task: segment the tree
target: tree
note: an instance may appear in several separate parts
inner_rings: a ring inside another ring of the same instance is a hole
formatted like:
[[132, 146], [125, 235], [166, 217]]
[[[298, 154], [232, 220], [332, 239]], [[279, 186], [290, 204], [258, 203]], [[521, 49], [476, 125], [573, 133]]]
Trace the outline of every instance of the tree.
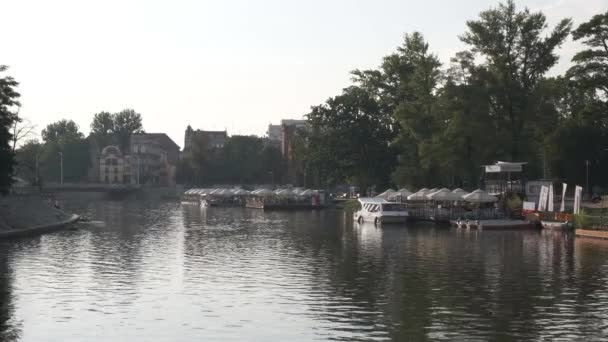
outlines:
[[17, 117], [13, 124], [11, 132], [12, 136], [12, 149], [13, 153], [15, 153], [18, 143], [22, 141], [25, 141], [31, 138], [34, 134], [36, 127], [31, 121], [25, 118], [19, 117], [17, 112]]
[[59, 143], [82, 139], [84, 136], [79, 130], [78, 125], [73, 121], [64, 119], [50, 124], [41, 132], [42, 138], [45, 143]]
[[44, 146], [37, 140], [33, 139], [26, 142], [16, 150], [16, 154], [17, 166], [16, 171], [16, 175], [28, 181], [33, 185], [40, 185], [40, 174], [39, 169], [40, 163], [40, 159]]
[[608, 11], [604, 13], [596, 15], [589, 21], [580, 25], [573, 33], [574, 40], [583, 40], [583, 43], [590, 48], [577, 53], [572, 60], [577, 64], [568, 71], [568, 75], [577, 81], [585, 88], [591, 88], [597, 91], [599, 96], [604, 99], [608, 99]]
[[515, 161], [522, 158], [526, 149], [525, 135], [538, 107], [536, 92], [546, 72], [557, 63], [558, 57], [554, 52], [565, 40], [571, 30], [571, 19], [562, 19], [546, 37], [541, 36], [548, 27], [545, 15], [541, 13], [530, 13], [528, 9], [517, 12], [513, 0], [508, 0], [497, 8], [482, 12], [479, 19], [467, 22], [468, 32], [461, 36], [461, 40], [471, 46], [471, 54], [484, 58], [484, 68], [487, 73], [486, 86], [489, 92], [491, 115], [495, 116], [508, 133], [507, 137], [499, 137], [508, 146], [509, 158]]
[[129, 135], [135, 133], [144, 133], [141, 114], [137, 113], [132, 109], [125, 109], [120, 112], [113, 115], [113, 132], [119, 135]]
[[94, 115], [93, 120], [90, 126], [91, 134], [99, 136], [108, 135], [115, 131], [114, 120], [114, 115], [108, 112], [103, 111]]
[[84, 139], [84, 135], [80, 132], [78, 126], [74, 121], [65, 119], [49, 124], [42, 132], [42, 136], [44, 143], [44, 147], [40, 155], [40, 163], [41, 177], [48, 180], [59, 181], [61, 167], [59, 154], [63, 154], [63, 160], [64, 180], [68, 182], [79, 182], [85, 177], [90, 163], [89, 149], [89, 145], [88, 141]]
[[[19, 106], [18, 99], [20, 95], [14, 89], [19, 85], [12, 77], [8, 76], [0, 77], [0, 194], [7, 194], [12, 183], [12, 177], [14, 162], [14, 154], [10, 144], [12, 137], [10, 130], [17, 118], [11, 109]], [[5, 72], [8, 67], [0, 64], [0, 73]]]
[[327, 183], [322, 185], [331, 185], [343, 181], [356, 184], [364, 191], [373, 185], [386, 186], [390, 181], [387, 170], [392, 170], [394, 166], [395, 156], [389, 145], [394, 136], [390, 128], [390, 120], [389, 116], [380, 112], [378, 104], [364, 88], [352, 86], [343, 90], [341, 95], [328, 99], [325, 104], [313, 107], [307, 117], [311, 125], [309, 152], [309, 164]]

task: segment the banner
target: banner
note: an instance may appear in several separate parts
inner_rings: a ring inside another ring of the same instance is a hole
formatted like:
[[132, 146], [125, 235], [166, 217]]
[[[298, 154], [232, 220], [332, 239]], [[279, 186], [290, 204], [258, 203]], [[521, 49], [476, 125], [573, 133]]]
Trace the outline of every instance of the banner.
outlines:
[[523, 210], [530, 211], [535, 211], [536, 207], [536, 203], [534, 202], [525, 202], [527, 201], [523, 202]]
[[549, 186], [548, 195], [548, 202], [547, 211], [549, 212], [553, 212], [554, 210], [554, 192], [553, 185], [551, 185]]
[[560, 210], [560, 212], [564, 212], [565, 210], [565, 201], [567, 185], [566, 183], [563, 183], [562, 196]]
[[546, 208], [548, 193], [549, 190], [547, 186], [542, 186], [540, 191], [539, 196], [538, 211], [546, 211]]
[[580, 212], [580, 208], [582, 192], [583, 188], [579, 186], [576, 186], [575, 188], [574, 205], [573, 212], [574, 214], [578, 214]]

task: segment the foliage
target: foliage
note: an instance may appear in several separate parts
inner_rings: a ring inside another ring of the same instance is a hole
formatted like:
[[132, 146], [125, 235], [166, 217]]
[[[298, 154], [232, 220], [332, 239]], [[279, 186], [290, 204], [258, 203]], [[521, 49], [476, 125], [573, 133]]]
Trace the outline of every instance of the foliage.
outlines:
[[575, 228], [577, 229], [581, 229], [590, 228], [589, 225], [590, 220], [589, 217], [584, 209], [580, 209], [579, 213], [573, 215], [573, 223]]
[[[14, 167], [14, 152], [10, 145], [12, 137], [10, 129], [18, 118], [11, 110], [19, 105], [18, 99], [20, 95], [14, 89], [19, 85], [12, 77], [8, 76], [0, 77], [0, 194], [7, 194], [12, 183], [13, 165]], [[5, 72], [8, 67], [0, 64], [0, 73]]]
[[373, 185], [386, 186], [390, 181], [386, 170], [390, 170], [394, 167], [395, 156], [389, 144], [394, 137], [389, 116], [381, 111], [377, 101], [364, 89], [356, 86], [345, 88], [341, 95], [328, 99], [325, 104], [314, 106], [307, 117], [311, 125], [310, 140], [308, 158], [309, 167], [317, 171], [319, 175], [331, 185], [341, 181], [356, 184], [363, 190]]
[[40, 160], [39, 159], [44, 147], [38, 140], [29, 140], [18, 149], [16, 154], [17, 162], [16, 175], [27, 181], [32, 185], [39, 185], [39, 172], [38, 168], [40, 164]]
[[92, 136], [93, 135], [108, 135], [114, 132], [115, 128], [114, 121], [115, 115], [108, 112], [103, 111], [95, 114], [94, 115], [92, 122], [90, 126]]
[[83, 139], [84, 135], [79, 131], [79, 126], [72, 120], [61, 119], [63, 120], [52, 123], [46, 126], [46, 128], [42, 130], [41, 135], [44, 143], [55, 143], [59, 144], [77, 140]]
[[230, 136], [222, 148], [211, 147], [204, 135], [194, 135], [192, 150], [181, 159], [178, 169], [178, 182], [202, 186], [211, 186], [215, 184], [244, 184], [269, 183], [282, 180], [283, 173], [283, 162], [280, 150], [276, 147], [271, 145], [264, 139], [253, 136]]
[[71, 120], [64, 119], [50, 124], [42, 131], [43, 145], [34, 140], [29, 142], [17, 150], [17, 158], [20, 163], [18, 171], [25, 179], [29, 179], [32, 184], [36, 177], [36, 158], [38, 163], [38, 180], [40, 183], [45, 182], [59, 182], [61, 179], [60, 175], [61, 171], [61, 153], [63, 158], [64, 182], [79, 182], [85, 179], [90, 165], [89, 146], [89, 142], [79, 130], [78, 125]]

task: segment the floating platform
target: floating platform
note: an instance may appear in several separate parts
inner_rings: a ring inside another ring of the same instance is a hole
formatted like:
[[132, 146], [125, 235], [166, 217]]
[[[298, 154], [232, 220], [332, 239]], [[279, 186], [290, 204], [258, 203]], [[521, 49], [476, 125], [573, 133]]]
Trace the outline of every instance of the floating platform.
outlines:
[[460, 228], [489, 230], [514, 229], [518, 230], [525, 229], [536, 229], [539, 227], [535, 222], [524, 220], [497, 219], [495, 220], [479, 220], [457, 221], [451, 221], [452, 225]]
[[592, 238], [608, 240], [608, 230], [601, 230], [581, 229], [575, 229], [575, 234], [577, 237], [581, 237]]

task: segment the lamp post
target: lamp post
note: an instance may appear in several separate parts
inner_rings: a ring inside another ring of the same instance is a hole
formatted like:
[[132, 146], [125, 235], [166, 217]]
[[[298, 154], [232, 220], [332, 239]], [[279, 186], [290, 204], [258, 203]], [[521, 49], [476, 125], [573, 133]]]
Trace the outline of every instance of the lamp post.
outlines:
[[60, 157], [60, 183], [62, 186], [64, 182], [63, 179], [63, 154], [62, 152], [58, 152], [58, 153]]
[[270, 173], [271, 179], [271, 180], [273, 188], [274, 188], [274, 173], [272, 172], [268, 172], [269, 175]]

